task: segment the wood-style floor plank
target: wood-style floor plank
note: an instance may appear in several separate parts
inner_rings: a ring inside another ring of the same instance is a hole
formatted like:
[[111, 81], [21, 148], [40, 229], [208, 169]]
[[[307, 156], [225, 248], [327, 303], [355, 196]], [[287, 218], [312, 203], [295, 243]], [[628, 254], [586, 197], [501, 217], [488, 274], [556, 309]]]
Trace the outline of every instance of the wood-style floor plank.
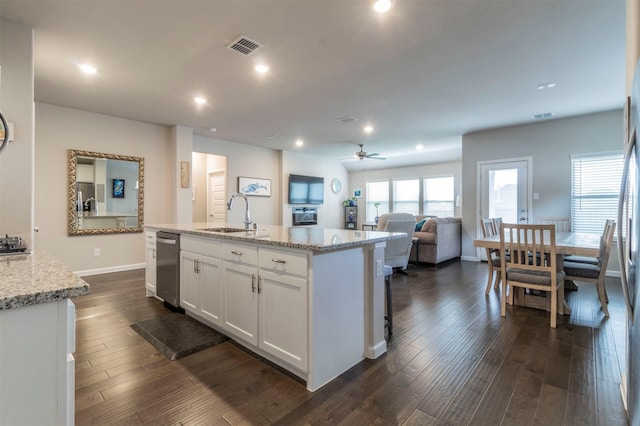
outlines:
[[129, 327], [133, 323], [170, 313], [155, 299], [145, 297], [143, 269], [86, 277], [91, 286], [91, 294], [73, 299], [77, 313], [76, 380], [76, 425], [105, 424], [232, 425], [458, 425], [512, 425], [541, 424], [566, 425], [628, 425], [619, 390], [623, 361], [625, 314], [619, 279], [607, 278], [610, 318], [604, 318], [594, 286], [580, 283], [578, 291], [566, 293], [573, 315], [558, 317], [558, 329], [550, 330], [548, 312], [508, 306], [506, 319], [500, 316], [500, 290], [485, 295], [487, 264], [455, 261], [436, 267], [411, 267], [407, 276], [396, 274], [393, 281], [394, 333], [386, 354], [375, 360], [366, 359], [314, 393], [308, 392], [299, 379], [252, 354], [231, 340], [175, 361], [169, 361]]

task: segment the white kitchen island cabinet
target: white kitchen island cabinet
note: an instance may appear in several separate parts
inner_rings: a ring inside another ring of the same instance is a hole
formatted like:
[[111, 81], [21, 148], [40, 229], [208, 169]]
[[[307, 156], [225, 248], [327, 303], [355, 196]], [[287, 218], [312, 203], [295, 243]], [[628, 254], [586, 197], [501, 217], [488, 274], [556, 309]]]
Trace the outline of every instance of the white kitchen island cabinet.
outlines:
[[0, 257], [0, 357], [0, 425], [74, 425], [75, 377], [75, 306], [68, 298], [88, 293], [89, 286], [51, 256], [41, 251], [28, 255], [20, 254]]
[[145, 286], [148, 296], [156, 293], [156, 257], [157, 252], [156, 237], [156, 232], [147, 231], [145, 234], [146, 248], [146, 257], [145, 280]]
[[[208, 224], [148, 225], [146, 229], [181, 233], [181, 300], [181, 305], [189, 315], [229, 336], [252, 351], [290, 371], [305, 380], [310, 391], [316, 390], [365, 358], [376, 358], [386, 351], [384, 327], [384, 248], [388, 239], [403, 237], [402, 233], [370, 232], [317, 228], [266, 226], [258, 230], [223, 233], [207, 230]], [[197, 275], [204, 260], [216, 266], [207, 278]], [[208, 302], [216, 313], [213, 317], [206, 315], [204, 307]]]

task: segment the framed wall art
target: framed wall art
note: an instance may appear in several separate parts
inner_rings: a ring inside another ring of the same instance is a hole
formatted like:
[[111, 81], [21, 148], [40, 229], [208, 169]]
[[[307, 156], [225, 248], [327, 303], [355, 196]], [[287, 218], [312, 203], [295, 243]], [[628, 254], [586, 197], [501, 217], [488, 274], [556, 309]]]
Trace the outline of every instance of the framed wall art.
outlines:
[[238, 177], [238, 192], [242, 194], [253, 196], [262, 196], [271, 197], [271, 180], [269, 179], [256, 178], [244, 177]]
[[113, 184], [113, 188], [112, 193], [113, 198], [125, 198], [125, 180], [123, 179], [112, 179]]

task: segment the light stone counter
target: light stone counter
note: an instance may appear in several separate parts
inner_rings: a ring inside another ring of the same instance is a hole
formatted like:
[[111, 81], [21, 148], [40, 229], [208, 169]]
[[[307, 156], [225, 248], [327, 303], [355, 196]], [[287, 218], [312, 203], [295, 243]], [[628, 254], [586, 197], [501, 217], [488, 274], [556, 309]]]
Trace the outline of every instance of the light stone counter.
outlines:
[[215, 232], [206, 229], [227, 228], [244, 229], [244, 224], [228, 224], [195, 223], [191, 224], [175, 224], [145, 225], [146, 230], [163, 231], [184, 234], [189, 234], [255, 243], [262, 245], [270, 245], [298, 249], [310, 250], [316, 253], [351, 248], [403, 237], [405, 233], [393, 233], [370, 231], [359, 231], [339, 229], [324, 228], [316, 226], [310, 227], [288, 227], [273, 225], [259, 225], [258, 229], [238, 232]]
[[89, 292], [89, 285], [52, 256], [42, 250], [36, 250], [33, 254], [27, 255], [23, 254], [0, 256], [0, 311], [30, 305], [52, 302], [86, 294]]

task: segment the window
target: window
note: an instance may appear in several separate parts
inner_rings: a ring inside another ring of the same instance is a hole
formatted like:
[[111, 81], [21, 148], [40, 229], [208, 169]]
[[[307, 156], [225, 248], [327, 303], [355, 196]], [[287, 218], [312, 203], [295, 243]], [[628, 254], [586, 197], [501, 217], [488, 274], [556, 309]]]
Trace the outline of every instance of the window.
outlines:
[[[366, 182], [366, 203], [365, 222], [373, 223], [376, 217], [383, 214], [389, 213], [389, 181], [378, 181], [376, 182]], [[376, 203], [380, 203], [377, 209], [374, 204]]]
[[420, 190], [419, 179], [402, 179], [402, 180], [393, 180], [393, 212], [398, 212], [409, 213], [415, 215], [420, 215]]
[[602, 233], [606, 219], [617, 220], [617, 213], [620, 183], [623, 166], [623, 153], [602, 153], [577, 156], [571, 156], [571, 223], [572, 231], [583, 232]]
[[446, 176], [448, 177], [426, 178], [423, 179], [423, 195], [424, 199], [423, 208], [424, 215], [429, 215], [441, 217], [452, 217], [455, 215], [454, 210], [454, 180], [453, 176]]

